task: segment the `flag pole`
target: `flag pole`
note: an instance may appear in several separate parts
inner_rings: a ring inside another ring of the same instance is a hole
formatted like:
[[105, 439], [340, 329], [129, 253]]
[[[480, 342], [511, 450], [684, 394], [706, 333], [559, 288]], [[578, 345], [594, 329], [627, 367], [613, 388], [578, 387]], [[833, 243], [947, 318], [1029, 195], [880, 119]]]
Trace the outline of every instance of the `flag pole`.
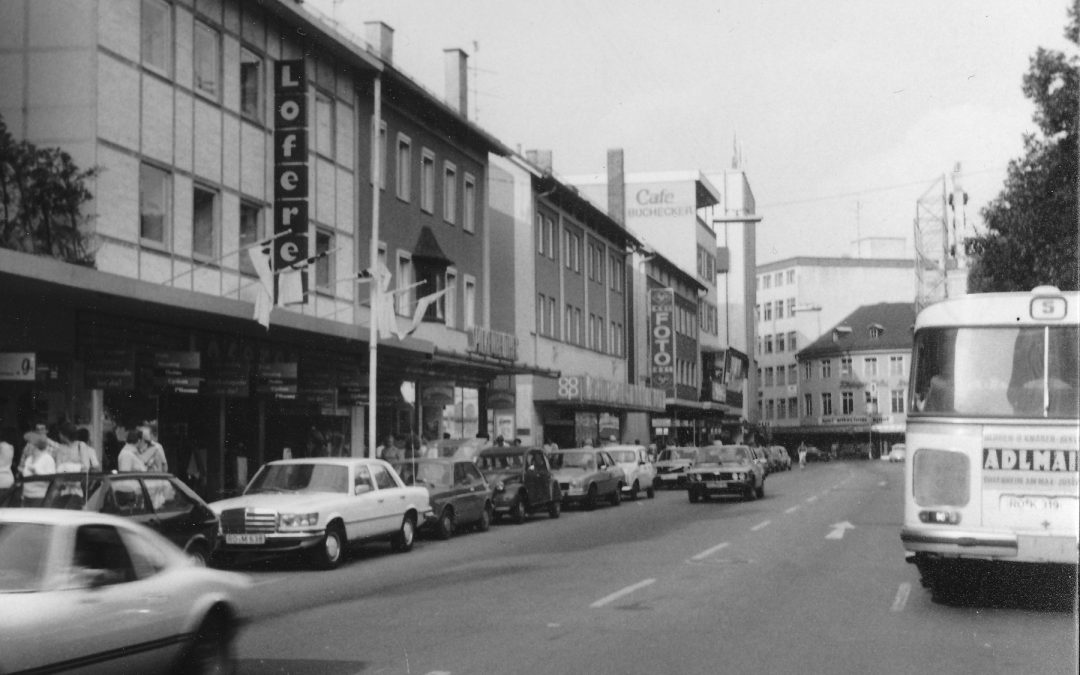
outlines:
[[382, 302], [380, 285], [378, 281], [380, 196], [384, 158], [380, 142], [381, 128], [381, 76], [374, 76], [373, 111], [371, 133], [372, 173], [372, 218], [370, 252], [370, 269], [374, 276], [371, 285], [369, 324], [369, 341], [367, 431], [368, 441], [365, 455], [374, 458], [377, 445], [376, 436], [377, 368], [377, 355], [378, 333], [377, 321], [379, 304]]

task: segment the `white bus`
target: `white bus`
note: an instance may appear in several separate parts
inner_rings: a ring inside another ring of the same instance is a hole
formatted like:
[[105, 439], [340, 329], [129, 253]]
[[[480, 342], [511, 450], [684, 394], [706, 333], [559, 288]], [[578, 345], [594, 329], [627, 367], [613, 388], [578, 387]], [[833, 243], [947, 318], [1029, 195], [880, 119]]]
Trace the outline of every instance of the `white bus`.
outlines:
[[974, 294], [937, 303], [924, 309], [916, 319], [907, 415], [904, 509], [901, 537], [909, 561], [917, 565], [923, 585], [929, 587], [935, 598], [949, 598], [965, 592], [979, 575], [979, 566], [1018, 563], [1077, 566], [1080, 527], [1080, 476], [1077, 465], [1080, 448], [1080, 334], [1080, 293], [1040, 286], [1029, 293]]

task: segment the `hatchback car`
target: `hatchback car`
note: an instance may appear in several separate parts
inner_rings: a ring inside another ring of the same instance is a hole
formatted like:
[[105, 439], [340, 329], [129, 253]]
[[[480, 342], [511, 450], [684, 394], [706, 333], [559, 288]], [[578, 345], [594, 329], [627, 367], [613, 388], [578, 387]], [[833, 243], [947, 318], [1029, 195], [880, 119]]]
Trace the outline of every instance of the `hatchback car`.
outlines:
[[184, 483], [170, 473], [87, 473], [57, 474], [27, 477], [18, 481], [0, 505], [6, 507], [36, 507], [99, 512], [121, 516], [147, 526], [163, 535], [179, 547], [199, 564], [207, 564], [219, 546], [219, 521], [217, 516], [201, 498]]
[[655, 463], [656, 475], [654, 482], [655, 488], [670, 487], [684, 487], [686, 479], [685, 472], [693, 464], [698, 452], [697, 447], [674, 447], [661, 450]]
[[736, 495], [748, 500], [764, 497], [764, 487], [765, 477], [763, 468], [757, 460], [755, 448], [744, 445], [714, 445], [701, 448], [694, 466], [686, 473], [689, 502], [693, 503], [713, 495]]
[[633, 500], [637, 498], [643, 488], [648, 498], [652, 499], [655, 495], [654, 481], [656, 476], [656, 471], [645, 447], [638, 445], [613, 445], [604, 447], [624, 473], [625, 481], [623, 488], [624, 494]]
[[251, 584], [245, 575], [197, 566], [167, 539], [129, 519], [99, 513], [48, 508], [0, 509], [0, 644], [0, 672], [44, 672], [187, 673], [234, 672], [236, 666], [232, 645]]
[[529, 514], [545, 509], [551, 518], [559, 518], [561, 513], [561, 493], [559, 485], [553, 476], [547, 457], [541, 448], [528, 448], [520, 446], [485, 447], [477, 456], [477, 466], [493, 489], [493, 503], [495, 518], [507, 515], [515, 523], [522, 523]]
[[893, 445], [888, 455], [888, 461], [892, 463], [903, 463], [906, 458], [906, 445], [897, 443]]
[[393, 462], [393, 466], [406, 485], [418, 485], [428, 489], [433, 513], [421, 526], [433, 530], [440, 539], [448, 539], [456, 532], [468, 527], [474, 527], [480, 531], [488, 531], [494, 516], [494, 508], [492, 502], [492, 491], [484, 477], [471, 459], [426, 458]]
[[564, 505], [580, 504], [589, 509], [594, 508], [600, 499], [605, 499], [613, 506], [618, 506], [621, 501], [622, 489], [626, 482], [625, 474], [606, 449], [587, 448], [557, 450], [549, 455], [554, 476], [558, 481]]

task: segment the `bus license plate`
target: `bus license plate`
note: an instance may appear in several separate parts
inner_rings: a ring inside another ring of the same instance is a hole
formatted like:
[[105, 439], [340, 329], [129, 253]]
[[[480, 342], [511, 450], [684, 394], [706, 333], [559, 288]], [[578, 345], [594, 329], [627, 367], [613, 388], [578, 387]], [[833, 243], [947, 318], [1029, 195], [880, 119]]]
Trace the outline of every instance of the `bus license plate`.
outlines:
[[1056, 512], [1061, 509], [1061, 505], [1057, 499], [1051, 497], [1035, 496], [1012, 496], [1006, 495], [1001, 498], [1002, 511], [1013, 513]]
[[265, 544], [265, 534], [225, 534], [225, 540], [226, 544], [253, 545], [260, 545]]

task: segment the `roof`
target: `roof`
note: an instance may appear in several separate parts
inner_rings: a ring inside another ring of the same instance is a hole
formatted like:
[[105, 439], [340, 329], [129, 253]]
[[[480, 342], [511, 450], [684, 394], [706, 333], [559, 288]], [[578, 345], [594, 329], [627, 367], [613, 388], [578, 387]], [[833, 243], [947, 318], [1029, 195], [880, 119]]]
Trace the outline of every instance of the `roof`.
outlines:
[[[853, 352], [891, 350], [910, 350], [913, 342], [912, 328], [915, 321], [915, 312], [913, 303], [881, 303], [859, 307], [812, 343], [797, 353], [798, 359], [835, 355]], [[881, 331], [879, 337], [872, 337], [870, 328], [877, 326]]]
[[759, 263], [756, 268], [756, 273], [768, 273], [795, 267], [865, 267], [914, 268], [915, 262], [913, 258], [869, 258], [798, 256], [766, 263]]

